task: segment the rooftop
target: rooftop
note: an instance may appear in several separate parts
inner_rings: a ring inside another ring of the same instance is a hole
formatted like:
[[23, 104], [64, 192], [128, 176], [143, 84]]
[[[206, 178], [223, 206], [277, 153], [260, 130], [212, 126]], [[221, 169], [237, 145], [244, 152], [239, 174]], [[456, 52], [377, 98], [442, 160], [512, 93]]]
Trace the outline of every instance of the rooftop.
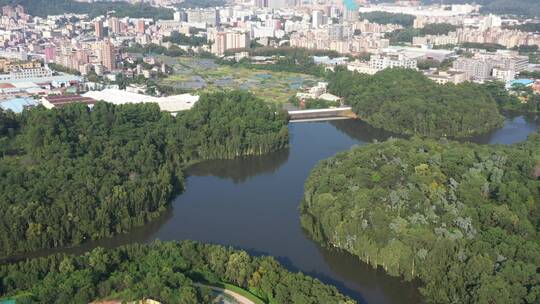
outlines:
[[92, 98], [96, 100], [101, 100], [115, 104], [138, 103], [146, 103], [148, 102], [157, 103], [162, 111], [172, 112], [176, 112], [189, 109], [199, 100], [199, 96], [188, 94], [184, 94], [165, 97], [157, 97], [115, 89], [106, 89], [101, 91], [90, 91], [84, 94], [83, 96]]
[[509, 84], [510, 86], [519, 85], [527, 86], [533, 84], [534, 82], [534, 80], [532, 79], [516, 79], [509, 82]]
[[79, 95], [49, 95], [51, 96], [44, 97], [44, 99], [55, 107], [61, 107], [71, 103], [77, 103], [75, 102], [83, 103], [91, 105], [95, 104], [96, 100], [92, 98], [86, 97]]
[[0, 101], [0, 107], [4, 110], [10, 110], [16, 113], [20, 113], [27, 107], [37, 106], [39, 104], [34, 99], [30, 98], [14, 98], [6, 100]]
[[82, 81], [82, 77], [74, 75], [64, 74], [60, 75], [59, 75], [44, 77], [39, 77], [20, 79], [12, 79], [0, 80], [0, 84], [3, 83], [9, 83], [13, 84], [21, 82], [43, 83], [64, 82], [80, 82]]

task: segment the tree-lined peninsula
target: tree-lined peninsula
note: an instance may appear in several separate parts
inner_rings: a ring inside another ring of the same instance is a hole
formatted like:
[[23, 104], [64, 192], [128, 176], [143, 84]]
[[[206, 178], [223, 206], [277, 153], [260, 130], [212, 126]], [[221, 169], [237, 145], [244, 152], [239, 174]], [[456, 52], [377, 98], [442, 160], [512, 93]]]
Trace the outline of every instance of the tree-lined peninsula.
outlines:
[[423, 284], [420, 290], [428, 303], [537, 303], [540, 299], [540, 278], [537, 271], [540, 260], [540, 240], [539, 236], [540, 210], [540, 134], [534, 134], [526, 142], [512, 146], [487, 146], [443, 141], [425, 140], [414, 137], [410, 140], [394, 139], [353, 149], [321, 162], [312, 172], [306, 183], [304, 200], [301, 205], [302, 225], [312, 238], [322, 244], [348, 251], [374, 267], [381, 267], [389, 274], [411, 280], [418, 277]]
[[157, 104], [129, 104], [118, 106], [99, 101], [91, 110], [86, 105], [75, 104], [52, 110], [39, 107], [18, 115], [0, 111], [0, 219], [0, 257], [47, 248], [76, 245], [88, 240], [94, 240], [126, 232], [134, 226], [141, 226], [159, 216], [183, 187], [183, 169], [194, 162], [210, 159], [229, 159], [246, 155], [258, 155], [278, 150], [288, 145], [287, 116], [249, 93], [233, 91], [203, 95], [191, 110], [179, 113], [176, 117], [160, 111]]
[[363, 120], [375, 127], [400, 134], [415, 135], [437, 138], [444, 136], [451, 137], [468, 137], [484, 133], [501, 126], [503, 121], [496, 102], [490, 94], [480, 85], [469, 83], [439, 85], [418, 72], [411, 69], [385, 69], [372, 76], [363, 74], [353, 73], [342, 69], [328, 76], [329, 80], [329, 89], [332, 93], [344, 98], [346, 103], [352, 107], [354, 112]]
[[252, 257], [245, 252], [216, 245], [210, 245], [189, 241], [182, 242], [156, 242], [149, 245], [131, 245], [114, 249], [97, 248], [80, 256], [75, 256], [59, 254], [17, 263], [0, 266], [0, 299], [14, 299], [19, 303], [88, 303], [98, 300], [136, 301], [144, 299], [151, 299], [164, 303], [180, 303], [184, 304], [215, 303], [216, 296], [208, 286], [216, 286], [236, 290], [240, 287], [247, 296], [256, 299], [256, 303], [351, 304], [355, 302], [339, 293], [336, 288], [300, 273], [289, 272], [271, 257]]

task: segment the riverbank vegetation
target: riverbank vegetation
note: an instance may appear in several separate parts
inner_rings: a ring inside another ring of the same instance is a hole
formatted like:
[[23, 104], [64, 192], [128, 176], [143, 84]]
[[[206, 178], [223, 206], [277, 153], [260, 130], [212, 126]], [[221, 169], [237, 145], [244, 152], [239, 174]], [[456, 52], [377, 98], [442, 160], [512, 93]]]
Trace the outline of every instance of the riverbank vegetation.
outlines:
[[317, 280], [299, 273], [289, 272], [271, 257], [252, 257], [245, 252], [216, 245], [208, 245], [190, 241], [179, 242], [156, 242], [149, 245], [136, 244], [114, 249], [97, 248], [80, 256], [58, 254], [17, 263], [0, 266], [0, 299], [16, 298], [20, 303], [88, 303], [98, 299], [110, 299], [132, 301], [148, 298], [165, 303], [213, 303], [214, 296], [209, 288], [203, 286], [200, 282], [231, 288], [235, 291], [242, 291], [230, 286], [237, 286], [249, 291], [267, 303], [329, 303], [351, 304], [355, 302], [340, 294], [335, 288], [324, 284]]
[[319, 99], [310, 98], [303, 100], [301, 100], [295, 96], [294, 96], [289, 99], [290, 103], [295, 106], [302, 109], [322, 109], [329, 108], [338, 107], [341, 105], [339, 101], [334, 101]]
[[534, 93], [531, 87], [527, 87], [522, 85], [516, 85], [508, 90], [505, 88], [505, 84], [501, 82], [488, 82], [482, 85], [497, 103], [502, 111], [505, 111], [521, 113], [540, 113], [540, 95]]
[[301, 206], [302, 225], [314, 240], [331, 247], [337, 247], [354, 254], [374, 267], [382, 267], [389, 275], [400, 276], [408, 280], [419, 277], [423, 283], [421, 290], [428, 303], [538, 303], [540, 299], [540, 280], [538, 276], [540, 261], [540, 239], [538, 234], [540, 217], [540, 134], [535, 134], [526, 142], [512, 146], [486, 146], [413, 138], [409, 140], [394, 139], [353, 149], [321, 162], [312, 172], [306, 183], [304, 199]]
[[39, 249], [73, 245], [126, 232], [134, 226], [140, 226], [160, 215], [173, 197], [182, 190], [183, 167], [194, 162], [210, 159], [229, 159], [244, 155], [258, 155], [278, 150], [288, 145], [287, 116], [249, 93], [237, 91], [204, 94], [191, 110], [178, 113], [176, 117], [160, 111], [156, 104], [129, 104], [120, 106], [99, 102], [91, 110], [81, 103], [50, 110], [40, 107], [17, 115], [0, 111], [0, 178], [0, 257]]
[[345, 99], [345, 103], [351, 106], [356, 114], [363, 120], [375, 127], [396, 133], [432, 137], [448, 136], [453, 137], [466, 137], [484, 133], [500, 126], [504, 119], [499, 113], [497, 104], [490, 94], [480, 86], [472, 83], [439, 85], [427, 78], [419, 72], [403, 69], [387, 69], [379, 72], [373, 76], [353, 73], [339, 68], [336, 73], [328, 75], [330, 92]]

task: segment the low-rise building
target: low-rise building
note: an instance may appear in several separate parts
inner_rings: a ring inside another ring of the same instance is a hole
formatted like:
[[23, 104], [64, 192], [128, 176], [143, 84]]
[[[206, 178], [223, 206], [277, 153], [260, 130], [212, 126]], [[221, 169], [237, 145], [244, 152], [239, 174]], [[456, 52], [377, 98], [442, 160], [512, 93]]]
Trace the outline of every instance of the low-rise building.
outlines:
[[96, 100], [92, 98], [86, 97], [79, 95], [73, 95], [51, 95], [43, 97], [41, 100], [42, 105], [49, 109], [61, 107], [73, 103], [83, 103], [89, 106], [93, 106], [95, 104]]
[[25, 109], [31, 108], [37, 106], [38, 102], [32, 98], [28, 97], [20, 98], [22, 97], [15, 97], [17, 98], [12, 98], [4, 100], [0, 100], [0, 108], [6, 111], [11, 111], [15, 113], [20, 113]]
[[492, 78], [506, 81], [514, 79], [516, 74], [527, 69], [529, 57], [518, 55], [512, 52], [499, 52], [495, 53], [477, 53], [473, 58], [459, 58], [453, 62], [453, 69], [466, 72], [471, 79], [482, 82], [488, 79]]
[[462, 71], [439, 71], [438, 73], [434, 74], [430, 74], [426, 75], [428, 78], [438, 83], [439, 84], [445, 84], [449, 83], [458, 84], [469, 80], [468, 74]]
[[136, 93], [131, 91], [115, 89], [106, 89], [99, 91], [90, 91], [82, 95], [96, 100], [100, 100], [115, 104], [138, 103], [154, 103], [158, 104], [161, 110], [167, 112], [174, 114], [181, 111], [190, 109], [199, 99], [198, 95], [184, 94], [176, 95], [165, 97], [157, 97]]
[[370, 67], [377, 70], [383, 70], [387, 68], [400, 68], [417, 69], [417, 60], [413, 59], [406, 55], [402, 53], [389, 53], [386, 54], [371, 55], [369, 63]]
[[353, 62], [352, 62], [347, 65], [347, 69], [350, 71], [357, 72], [357, 73], [373, 75], [379, 71], [379, 70], [370, 66], [369, 63], [357, 60]]

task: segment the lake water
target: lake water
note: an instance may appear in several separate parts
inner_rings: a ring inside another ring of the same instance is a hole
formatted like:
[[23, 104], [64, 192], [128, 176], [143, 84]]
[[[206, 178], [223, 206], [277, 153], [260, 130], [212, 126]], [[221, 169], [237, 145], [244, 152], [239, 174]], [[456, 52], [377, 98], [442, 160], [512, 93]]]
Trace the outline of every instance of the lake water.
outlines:
[[[336, 286], [340, 291], [362, 303], [419, 303], [421, 299], [415, 283], [405, 282], [387, 275], [366, 265], [353, 256], [339, 251], [322, 248], [310, 240], [303, 232], [300, 225], [299, 205], [302, 198], [304, 182], [317, 162], [356, 145], [364, 145], [376, 140], [380, 141], [392, 136], [387, 132], [375, 129], [358, 120], [341, 120], [337, 121], [289, 124], [291, 139], [289, 149], [263, 156], [224, 161], [210, 161], [198, 164], [189, 169], [185, 192], [173, 201], [168, 211], [156, 221], [144, 227], [135, 229], [132, 233], [62, 251], [80, 253], [96, 246], [112, 247], [135, 242], [148, 242], [156, 239], [165, 240], [183, 240], [188, 239], [231, 246], [246, 250], [253, 254], [273, 255], [289, 269], [306, 273]], [[536, 118], [519, 116], [507, 118], [504, 127], [496, 131], [471, 139], [475, 142], [488, 144], [509, 144], [525, 140], [528, 135], [538, 129], [539, 124]]]

